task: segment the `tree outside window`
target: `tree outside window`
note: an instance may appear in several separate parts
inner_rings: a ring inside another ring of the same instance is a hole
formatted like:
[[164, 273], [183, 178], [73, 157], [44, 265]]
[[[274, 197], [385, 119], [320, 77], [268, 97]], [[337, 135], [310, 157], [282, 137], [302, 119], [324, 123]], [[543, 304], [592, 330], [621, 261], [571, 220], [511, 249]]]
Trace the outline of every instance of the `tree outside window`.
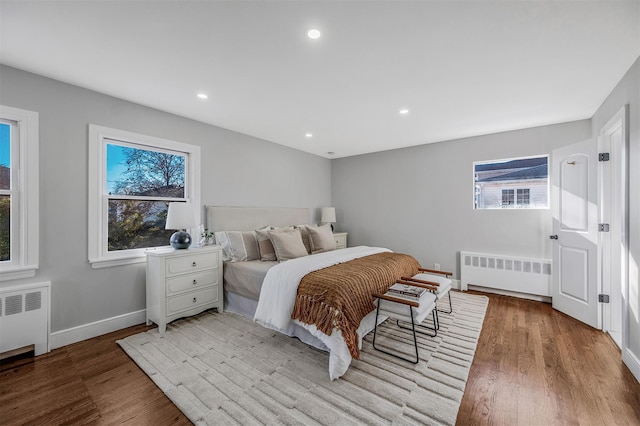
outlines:
[[162, 246], [167, 245], [173, 230], [164, 230], [169, 202], [186, 201], [185, 192], [186, 154], [182, 153], [147, 149], [116, 141], [110, 141], [106, 146], [106, 187], [108, 191], [108, 251], [117, 251]]
[[0, 123], [0, 261], [7, 261], [11, 260], [11, 162], [11, 125], [6, 123]]

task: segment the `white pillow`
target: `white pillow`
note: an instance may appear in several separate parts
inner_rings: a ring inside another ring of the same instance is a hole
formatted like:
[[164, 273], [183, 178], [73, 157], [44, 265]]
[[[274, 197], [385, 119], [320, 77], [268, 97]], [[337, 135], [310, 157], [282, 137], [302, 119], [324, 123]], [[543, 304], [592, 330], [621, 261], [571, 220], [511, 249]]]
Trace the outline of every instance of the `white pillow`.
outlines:
[[269, 231], [269, 235], [275, 251], [277, 259], [280, 262], [309, 255], [303, 243], [300, 231], [301, 230], [293, 228], [291, 229]]
[[224, 260], [235, 262], [241, 261], [256, 260], [260, 259], [258, 244], [255, 233], [252, 231], [219, 231], [214, 233], [217, 244], [222, 246], [224, 254]]

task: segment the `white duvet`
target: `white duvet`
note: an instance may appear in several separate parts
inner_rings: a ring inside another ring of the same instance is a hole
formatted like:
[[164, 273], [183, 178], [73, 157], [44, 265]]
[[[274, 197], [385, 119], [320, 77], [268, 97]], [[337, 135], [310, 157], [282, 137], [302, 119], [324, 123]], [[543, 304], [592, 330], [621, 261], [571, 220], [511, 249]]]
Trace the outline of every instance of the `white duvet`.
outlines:
[[[316, 254], [286, 261], [270, 268], [264, 279], [255, 315], [254, 320], [266, 327], [277, 330], [286, 334], [292, 321], [304, 328], [326, 345], [330, 352], [329, 367], [329, 374], [332, 381], [346, 373], [352, 359], [350, 353], [340, 331], [335, 328], [330, 336], [320, 331], [313, 325], [305, 324], [291, 318], [299, 283], [306, 274], [323, 268], [373, 254], [391, 251], [386, 248], [359, 246]], [[375, 316], [375, 310], [365, 317], [361, 322], [358, 331], [361, 346], [363, 336], [374, 328]]]

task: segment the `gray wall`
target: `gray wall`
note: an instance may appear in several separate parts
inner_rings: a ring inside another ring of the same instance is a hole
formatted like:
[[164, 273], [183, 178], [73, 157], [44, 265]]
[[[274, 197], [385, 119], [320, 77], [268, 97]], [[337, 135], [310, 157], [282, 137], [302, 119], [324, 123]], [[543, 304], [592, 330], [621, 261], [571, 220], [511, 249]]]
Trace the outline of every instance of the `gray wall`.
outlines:
[[442, 269], [452, 271], [459, 277], [458, 252], [463, 251], [476, 251], [489, 253], [550, 258], [552, 246], [548, 237], [551, 232], [551, 210], [473, 210], [473, 162], [478, 161], [548, 154], [555, 148], [588, 139], [591, 134], [590, 120], [579, 121], [425, 145], [333, 160], [332, 167], [332, 203], [336, 207], [338, 228], [349, 232], [349, 244], [362, 244], [388, 247], [393, 250], [412, 254], [426, 267], [433, 267], [433, 263], [440, 263]]
[[628, 348], [622, 351], [629, 350], [636, 359], [640, 361], [640, 278], [639, 274], [640, 260], [640, 200], [640, 59], [638, 59], [594, 115], [592, 119], [593, 135], [599, 135], [602, 127], [625, 104], [629, 105], [628, 110], [628, 133], [629, 137], [628, 154], [628, 214], [629, 224], [628, 228], [629, 248], [629, 289], [627, 310], [629, 314], [628, 329]]
[[88, 123], [95, 124], [201, 146], [202, 162], [202, 184], [201, 199], [203, 204], [225, 205], [307, 207], [315, 213], [317, 208], [330, 205], [330, 160], [237, 133], [156, 110], [1, 65], [0, 72], [0, 104], [38, 112], [40, 119], [40, 267], [36, 277], [21, 282], [36, 282], [50, 279], [52, 283], [52, 332], [58, 331], [145, 309], [145, 273], [143, 264], [93, 270], [88, 263], [87, 194]]

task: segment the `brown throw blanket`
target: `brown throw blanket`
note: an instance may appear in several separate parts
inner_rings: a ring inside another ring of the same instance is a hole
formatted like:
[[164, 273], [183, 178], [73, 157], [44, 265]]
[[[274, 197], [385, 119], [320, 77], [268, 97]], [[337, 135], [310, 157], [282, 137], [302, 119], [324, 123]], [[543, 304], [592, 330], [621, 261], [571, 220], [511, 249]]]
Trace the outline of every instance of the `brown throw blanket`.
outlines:
[[375, 308], [372, 293], [385, 293], [401, 276], [413, 276], [418, 272], [419, 264], [415, 258], [405, 254], [385, 252], [356, 259], [312, 272], [304, 276], [299, 285], [292, 318], [307, 324], [315, 324], [320, 331], [330, 336], [334, 328], [341, 330], [352, 357], [356, 360], [359, 356], [358, 339], [357, 330], [362, 319]]

